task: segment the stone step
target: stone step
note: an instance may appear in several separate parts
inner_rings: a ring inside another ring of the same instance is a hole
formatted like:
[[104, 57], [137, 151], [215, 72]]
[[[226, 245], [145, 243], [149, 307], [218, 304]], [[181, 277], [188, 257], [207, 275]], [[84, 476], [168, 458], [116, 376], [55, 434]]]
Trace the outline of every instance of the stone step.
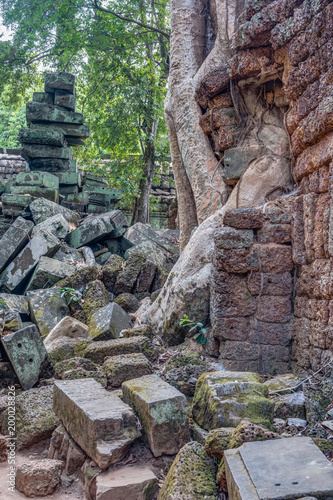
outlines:
[[133, 466], [128, 466], [115, 470], [110, 470], [109, 472], [98, 475], [96, 479], [96, 494], [93, 498], [97, 500], [149, 500], [153, 498], [158, 486], [158, 479], [148, 466], [137, 464]]
[[134, 408], [140, 419], [144, 428], [144, 432], [150, 448], [155, 457], [165, 454], [171, 455], [177, 453], [190, 439], [187, 405], [186, 397], [176, 389], [162, 380], [156, 375], [147, 375], [123, 383], [122, 386], [124, 401], [128, 403]]
[[133, 441], [142, 435], [136, 426], [136, 418], [129, 406], [113, 393], [107, 392], [95, 379], [84, 379], [61, 381], [56, 381], [54, 387], [54, 410], [56, 414], [62, 421], [66, 429], [79, 446], [93, 459], [102, 470], [121, 461], [128, 451]]

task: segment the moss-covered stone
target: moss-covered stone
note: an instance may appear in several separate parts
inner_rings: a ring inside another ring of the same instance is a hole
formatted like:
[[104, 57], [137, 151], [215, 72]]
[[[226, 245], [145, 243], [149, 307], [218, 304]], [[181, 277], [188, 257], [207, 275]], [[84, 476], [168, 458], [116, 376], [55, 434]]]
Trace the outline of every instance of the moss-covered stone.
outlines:
[[282, 394], [290, 393], [292, 388], [298, 385], [300, 381], [293, 373], [287, 373], [289, 374], [278, 375], [269, 380], [264, 383], [268, 388], [269, 392], [279, 391], [283, 391]]
[[142, 267], [146, 259], [145, 255], [141, 254], [131, 254], [126, 262], [125, 268], [120, 271], [116, 280], [115, 293], [118, 295], [124, 293], [130, 293], [134, 290], [137, 279], [140, 273]]
[[147, 375], [152, 373], [152, 366], [148, 359], [141, 353], [134, 353], [119, 356], [107, 357], [104, 362], [103, 369], [107, 377], [108, 385], [112, 387], [120, 387], [123, 382], [129, 380]]
[[[17, 449], [21, 450], [51, 436], [54, 429], [59, 421], [54, 413], [52, 408], [53, 386], [49, 386], [39, 388], [31, 389], [16, 396], [16, 427]], [[1, 428], [4, 434], [8, 434], [8, 414], [7, 410], [1, 416]]]
[[106, 288], [109, 292], [113, 293], [118, 275], [124, 266], [126, 261], [118, 255], [113, 254], [107, 261], [102, 270], [103, 274], [102, 280]]
[[88, 325], [93, 314], [103, 307], [110, 303], [110, 298], [108, 294], [102, 281], [98, 280], [94, 280], [86, 285], [83, 295], [83, 309], [87, 323]]
[[302, 392], [296, 392], [298, 393], [287, 394], [281, 395], [275, 399], [274, 417], [283, 419], [292, 418], [306, 419], [305, 402], [305, 398]]
[[78, 342], [77, 340], [72, 338], [66, 337], [61, 337], [54, 340], [47, 349], [48, 353], [48, 358], [52, 365], [54, 365], [64, 360], [67, 360], [75, 357], [76, 355], [74, 347]]
[[150, 361], [154, 361], [156, 359], [157, 353], [154, 347], [147, 337], [141, 336], [137, 336], [139, 337], [115, 339], [106, 341], [97, 341], [93, 342], [84, 349], [82, 356], [85, 358], [89, 359], [98, 364], [102, 364], [106, 357], [113, 356], [136, 353], [143, 353]]
[[140, 307], [140, 303], [138, 299], [133, 294], [129, 293], [123, 293], [119, 295], [118, 296], [114, 301], [116, 303], [121, 307], [127, 312], [130, 313], [134, 313]]
[[144, 336], [150, 339], [151, 340], [153, 336], [153, 330], [151, 326], [147, 324], [142, 324], [129, 329], [123, 330], [122, 329], [122, 334], [124, 338], [127, 338], [139, 336]]
[[98, 266], [87, 266], [77, 271], [70, 276], [58, 282], [56, 286], [60, 288], [72, 288], [76, 290], [95, 280], [100, 279], [102, 274]]
[[261, 425], [257, 425], [251, 422], [245, 420], [241, 422], [233, 432], [230, 438], [228, 449], [238, 448], [246, 442], [257, 441], [263, 441], [273, 439], [278, 439], [282, 436]]
[[67, 371], [72, 370], [79, 368], [86, 370], [90, 370], [91, 371], [99, 369], [97, 365], [90, 360], [84, 358], [78, 357], [73, 358], [64, 360], [59, 362], [54, 365], [54, 372], [56, 378], [61, 378], [61, 374]]
[[215, 457], [219, 460], [221, 460], [223, 456], [224, 451], [229, 448], [231, 438], [235, 429], [233, 428], [218, 428], [220, 429], [215, 429], [209, 432], [206, 439], [205, 444], [205, 450], [210, 456]]
[[248, 418], [251, 422], [259, 424], [270, 425], [273, 417], [274, 402], [268, 399], [268, 390], [266, 386], [261, 383], [261, 379], [257, 374], [249, 372], [230, 372], [224, 371], [204, 374], [199, 378], [196, 386], [192, 409], [194, 418], [199, 425], [207, 430], [211, 430], [221, 427], [236, 427], [244, 418]]
[[213, 462], [206, 452], [203, 446], [196, 442], [192, 442], [185, 445], [180, 451], [174, 461], [167, 475], [162, 488], [159, 493], [158, 500], [217, 500], [217, 489], [215, 481], [215, 467]]

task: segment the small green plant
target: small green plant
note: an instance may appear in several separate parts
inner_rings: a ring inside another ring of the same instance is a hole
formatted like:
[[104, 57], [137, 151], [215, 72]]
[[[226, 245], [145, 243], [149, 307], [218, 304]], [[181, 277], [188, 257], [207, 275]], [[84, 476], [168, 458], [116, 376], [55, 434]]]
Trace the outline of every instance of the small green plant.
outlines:
[[191, 327], [189, 331], [190, 332], [197, 330], [197, 332], [193, 335], [193, 339], [195, 339], [197, 343], [200, 343], [204, 345], [206, 343], [206, 339], [205, 335], [208, 328], [204, 328], [203, 324], [200, 322], [196, 323], [190, 320], [187, 315], [184, 314], [184, 317], [180, 320], [179, 325], [179, 326], [184, 327]]
[[67, 306], [68, 305], [72, 302], [78, 302], [81, 306], [82, 295], [80, 292], [72, 288], [68, 287], [63, 287], [65, 288], [60, 288], [61, 296], [62, 297], [64, 297], [67, 302]]

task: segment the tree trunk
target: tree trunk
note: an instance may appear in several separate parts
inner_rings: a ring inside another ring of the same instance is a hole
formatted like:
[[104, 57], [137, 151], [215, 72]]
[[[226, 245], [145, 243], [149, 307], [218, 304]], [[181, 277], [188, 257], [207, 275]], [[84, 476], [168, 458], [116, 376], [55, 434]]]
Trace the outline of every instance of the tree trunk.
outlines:
[[[262, 88], [254, 86], [245, 87], [243, 91], [244, 105], [249, 116], [258, 125], [256, 129], [247, 131], [241, 144], [245, 147], [252, 145], [260, 146], [260, 156], [252, 161], [227, 200], [227, 191], [219, 171], [218, 163], [211, 146], [199, 124], [201, 110], [195, 100], [195, 91], [206, 74], [229, 60], [229, 39], [236, 28], [236, 19], [239, 15], [244, 0], [210, 0], [210, 10], [216, 37], [214, 47], [204, 61], [205, 17], [208, 11], [208, 2], [197, 0], [171, 0], [171, 61], [168, 98], [165, 110], [169, 133], [172, 159], [174, 166], [178, 199], [181, 206], [179, 211], [183, 251], [154, 304], [139, 317], [138, 321], [152, 324], [156, 332], [160, 334], [171, 344], [179, 343], [183, 334], [179, 327], [179, 321], [185, 313], [195, 322], [204, 320], [209, 316], [210, 288], [215, 231], [223, 226], [223, 214], [228, 209], [263, 205], [268, 195], [278, 188], [286, 187], [290, 181], [290, 166], [287, 159], [289, 152], [288, 137], [284, 127], [283, 116], [260, 101]], [[195, 212], [200, 225], [191, 236], [195, 223]]]

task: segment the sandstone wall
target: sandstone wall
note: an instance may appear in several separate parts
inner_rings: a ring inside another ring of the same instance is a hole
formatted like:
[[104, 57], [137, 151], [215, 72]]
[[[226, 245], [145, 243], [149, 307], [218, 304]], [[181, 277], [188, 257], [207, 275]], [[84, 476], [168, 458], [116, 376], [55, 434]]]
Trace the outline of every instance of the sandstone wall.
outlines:
[[[230, 96], [240, 95], [246, 103], [247, 95], [257, 88], [258, 101], [265, 103], [272, 117], [278, 110], [283, 116], [283, 123], [289, 136], [290, 164], [296, 195], [282, 199], [278, 208], [268, 205], [257, 211], [254, 217], [249, 210], [226, 214], [224, 223], [227, 227], [217, 233], [214, 263], [211, 316], [214, 334], [220, 341], [220, 353], [227, 369], [258, 369], [263, 372], [285, 371], [293, 367], [298, 370], [317, 369], [326, 362], [332, 350], [333, 330], [333, 287], [332, 283], [333, 225], [333, 2], [328, 0], [284, 0], [253, 2], [247, 0], [241, 25], [231, 42], [234, 53], [228, 68], [224, 68], [207, 93], [207, 76], [200, 100], [205, 106], [212, 98], [216, 104], [209, 120], [203, 116], [203, 128], [221, 151], [238, 144], [233, 114], [229, 113], [227, 125], [221, 125], [221, 119], [214, 116], [218, 111], [217, 103], [230, 106]], [[220, 135], [223, 126], [228, 128], [222, 135], [223, 139], [213, 137], [214, 124], [219, 124]], [[276, 214], [276, 209], [281, 211], [280, 219]]]

